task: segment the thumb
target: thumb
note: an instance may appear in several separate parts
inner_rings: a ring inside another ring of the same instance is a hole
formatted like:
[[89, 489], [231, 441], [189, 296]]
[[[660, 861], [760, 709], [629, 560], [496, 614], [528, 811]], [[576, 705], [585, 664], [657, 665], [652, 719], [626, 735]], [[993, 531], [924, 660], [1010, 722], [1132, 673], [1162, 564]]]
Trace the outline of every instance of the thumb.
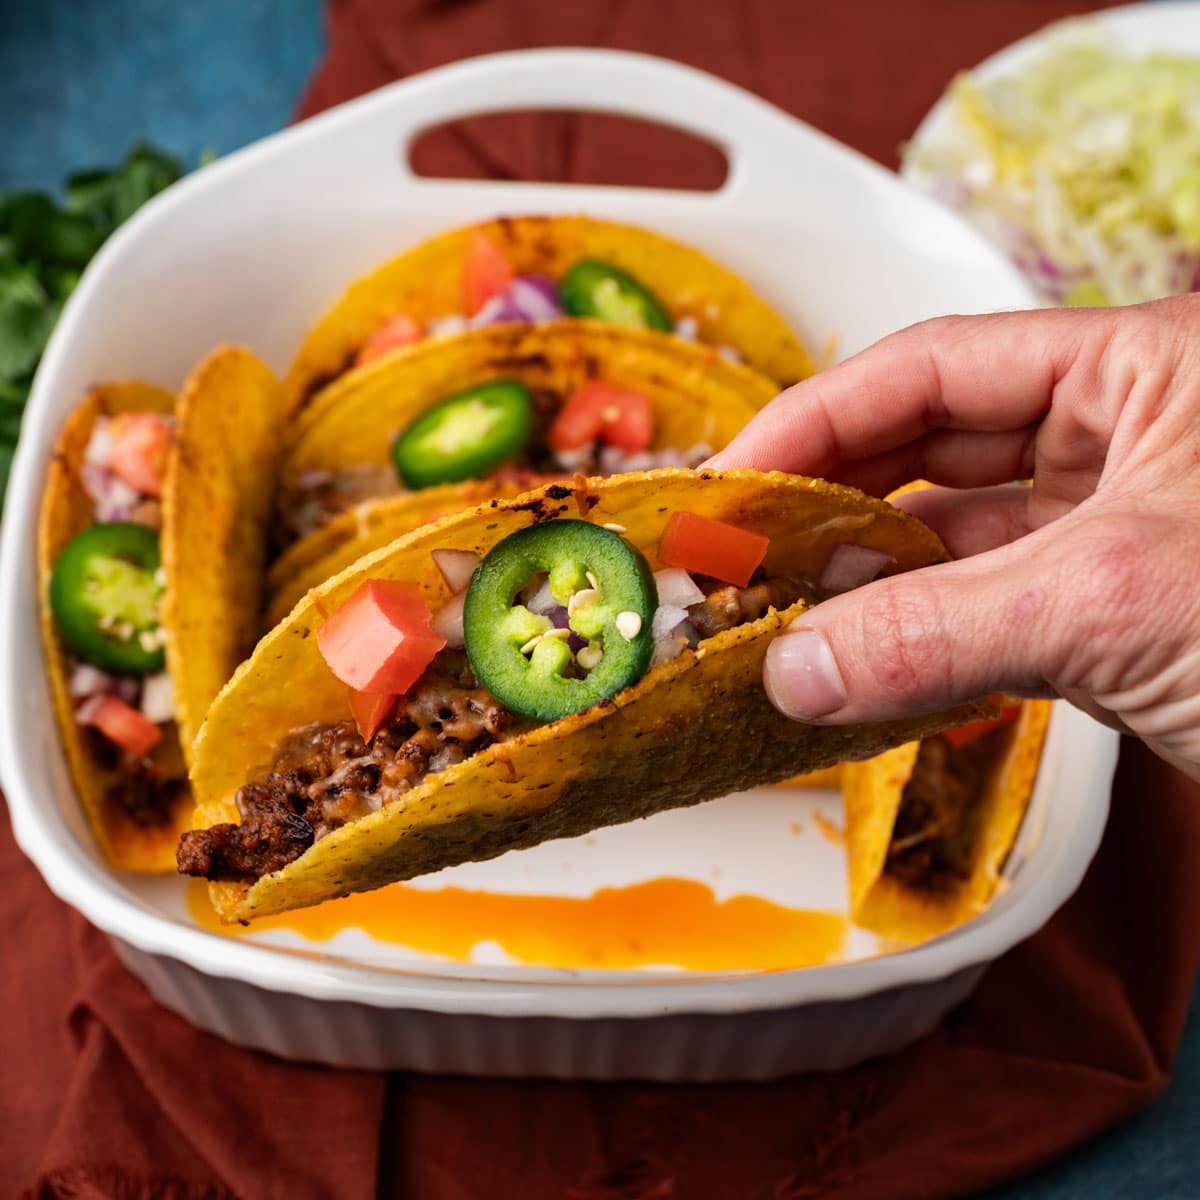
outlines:
[[767, 649], [763, 683], [774, 705], [787, 716], [809, 722], [837, 724], [894, 719], [944, 708], [990, 692], [1030, 690], [1052, 683], [1062, 664], [1061, 648], [1070, 645], [1072, 616], [1055, 603], [1057, 566], [1051, 561], [1043, 571], [1024, 540], [971, 558], [884, 579], [828, 600], [805, 613]]

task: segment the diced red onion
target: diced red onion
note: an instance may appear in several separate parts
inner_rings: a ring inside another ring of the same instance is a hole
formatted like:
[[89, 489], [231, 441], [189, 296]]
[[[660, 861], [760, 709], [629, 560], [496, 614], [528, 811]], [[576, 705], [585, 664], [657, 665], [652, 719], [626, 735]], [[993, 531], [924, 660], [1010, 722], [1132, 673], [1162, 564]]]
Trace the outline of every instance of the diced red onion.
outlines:
[[528, 275], [515, 278], [507, 292], [514, 306], [525, 314], [525, 318], [532, 322], [552, 320], [563, 316], [557, 284], [552, 277], [541, 275]]
[[675, 605], [661, 604], [654, 613], [652, 624], [652, 636], [656, 642], [672, 634], [676, 627], [687, 618], [687, 612], [685, 608]]
[[653, 573], [660, 605], [673, 606], [686, 609], [705, 600], [704, 594], [686, 570], [676, 567], [667, 567]]
[[682, 641], [678, 637], [670, 636], [655, 642], [650, 663], [652, 668], [671, 661], [682, 653], [685, 647]]
[[[568, 609], [560, 605], [548, 614], [555, 628], [570, 628]], [[587, 639], [576, 633], [572, 630], [566, 644], [572, 652], [577, 653], [587, 645]]]
[[141, 499], [140, 493], [103, 467], [85, 463], [81, 468], [80, 477], [84, 487], [94, 504], [94, 517], [98, 523], [108, 523], [127, 520], [130, 511]]
[[173, 720], [175, 716], [175, 692], [172, 678], [168, 672], [164, 671], [146, 677], [143, 683], [141, 702], [141, 710], [144, 716], [158, 725]]
[[113, 441], [110, 426], [110, 418], [104, 417], [99, 417], [94, 424], [91, 436], [84, 452], [83, 462], [89, 465], [107, 469]]
[[505, 292], [490, 299], [484, 305], [468, 322], [470, 329], [477, 329], [500, 323], [523, 323], [525, 319], [523, 312], [512, 299], [509, 293]]
[[141, 685], [139, 680], [133, 677], [123, 676], [116, 678], [113, 692], [120, 698], [128, 703], [133, 704], [137, 702]]
[[75, 711], [74, 716], [77, 723], [81, 725], [90, 724], [96, 716], [107, 693], [92, 695], [86, 698]]
[[468, 322], [469, 327], [475, 329], [495, 324], [515, 322], [522, 323], [552, 320], [563, 315], [555, 281], [547, 276], [530, 275], [517, 277], [505, 292], [491, 298]]
[[819, 587], [827, 591], [838, 593], [852, 590], [874, 580], [881, 570], [895, 559], [883, 551], [855, 544], [840, 544], [834, 547], [818, 581]]
[[431, 553], [435, 563], [452, 592], [457, 593], [464, 591], [468, 585], [473, 574], [480, 561], [480, 556], [474, 552], [455, 549], [436, 549]]
[[566, 610], [553, 595], [547, 577], [541, 584], [534, 593], [525, 603], [525, 607], [535, 614], [549, 616], [561, 608], [565, 614]]
[[439, 636], [445, 639], [450, 648], [462, 648], [465, 644], [463, 628], [463, 611], [465, 592], [460, 592], [454, 596], [433, 615], [432, 627]]

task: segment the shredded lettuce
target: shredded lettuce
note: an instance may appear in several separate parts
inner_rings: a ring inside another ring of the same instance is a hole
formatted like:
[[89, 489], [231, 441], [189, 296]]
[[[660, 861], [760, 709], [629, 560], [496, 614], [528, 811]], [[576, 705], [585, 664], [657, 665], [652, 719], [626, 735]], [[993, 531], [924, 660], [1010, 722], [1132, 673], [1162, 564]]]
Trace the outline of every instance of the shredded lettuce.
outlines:
[[932, 139], [905, 152], [918, 178], [1004, 247], [1048, 302], [1085, 305], [1124, 304], [1200, 289], [1200, 58], [1158, 53], [1134, 60], [1096, 33], [1073, 30], [1060, 35], [1028, 69], [984, 84], [964, 73], [949, 88], [950, 118]]

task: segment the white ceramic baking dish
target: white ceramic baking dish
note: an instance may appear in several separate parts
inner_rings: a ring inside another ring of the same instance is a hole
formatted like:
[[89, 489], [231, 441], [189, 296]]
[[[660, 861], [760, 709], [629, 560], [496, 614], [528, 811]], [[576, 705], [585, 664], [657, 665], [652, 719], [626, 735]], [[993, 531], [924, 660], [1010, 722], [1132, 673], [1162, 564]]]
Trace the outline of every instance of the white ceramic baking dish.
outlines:
[[[181, 881], [123, 876], [101, 862], [80, 817], [54, 731], [36, 631], [34, 527], [46, 458], [61, 420], [91, 380], [139, 375], [175, 387], [193, 362], [220, 340], [243, 340], [283, 369], [304, 329], [351, 278], [428, 233], [496, 213], [579, 211], [639, 223], [701, 246], [745, 274], [789, 315], [815, 346], [833, 332], [847, 353], [898, 327], [937, 313], [1028, 306], [1033, 298], [1018, 274], [966, 226], [880, 168], [739, 89], [682, 66], [628, 53], [547, 50], [494, 56], [447, 67], [387, 88], [207, 167], [151, 204], [115, 236], [97, 258], [68, 306], [38, 374], [8, 495], [0, 562], [0, 764], [18, 839], [55, 891], [110, 935], [124, 959], [163, 1002], [206, 1030], [277, 1054], [345, 1065], [591, 1078], [734, 1079], [838, 1067], [899, 1047], [924, 1032], [968, 992], [990, 961], [1039, 927], [1077, 886], [1102, 834], [1116, 739], [1072, 710], [1056, 712], [1031, 814], [1010, 867], [1011, 886], [982, 917], [947, 937], [904, 953], [881, 955], [873, 938], [851, 937], [845, 963], [777, 972], [591, 971], [515, 966], [481, 946], [470, 964], [437, 961], [349, 930], [319, 947], [283, 932], [232, 940], [198, 928], [189, 916]], [[840, 815], [833, 794], [764, 790], [468, 867], [422, 883], [570, 895], [668, 874], [708, 882], [723, 896], [750, 892], [788, 905], [845, 911], [843, 853], [817, 830]], [[469, 112], [537, 108], [606, 110], [655, 118], [712, 139], [729, 157], [728, 180], [714, 193], [427, 180], [410, 173], [405, 149], [423, 127]]]

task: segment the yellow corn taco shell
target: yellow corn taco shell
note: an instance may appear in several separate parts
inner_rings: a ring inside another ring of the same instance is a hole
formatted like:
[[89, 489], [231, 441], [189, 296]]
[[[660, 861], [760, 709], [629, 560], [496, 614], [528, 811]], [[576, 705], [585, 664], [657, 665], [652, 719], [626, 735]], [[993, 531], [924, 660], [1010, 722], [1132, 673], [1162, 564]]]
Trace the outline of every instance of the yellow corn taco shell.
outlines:
[[779, 786], [784, 787], [807, 789], [836, 789], [841, 785], [842, 771], [842, 764], [836, 764], [832, 766], [784, 780]]
[[259, 615], [264, 602], [263, 580], [282, 417], [280, 384], [270, 370], [248, 349], [230, 346], [217, 349], [195, 369], [186, 383], [176, 406], [177, 449], [169, 463], [164, 484], [162, 557], [168, 583], [162, 609], [168, 667], [175, 685], [177, 720], [186, 758], [209, 704], [253, 645], [259, 631]]
[[[50, 464], [39, 519], [38, 541], [40, 625], [53, 705], [69, 769], [84, 813], [105, 857], [117, 868], [146, 871], [168, 871], [173, 867], [175, 842], [190, 822], [191, 795], [181, 794], [164, 823], [139, 824], [118, 801], [125, 778], [103, 753], [99, 735], [75, 722], [74, 711], [79, 702], [68, 693], [69, 659], [52, 614], [48, 597], [51, 572], [61, 552], [72, 539], [93, 524], [94, 505], [80, 479], [85, 453], [98, 418], [139, 411], [171, 413], [175, 403], [171, 393], [144, 382], [126, 382], [94, 386], [63, 424]], [[152, 753], [172, 777], [184, 777], [179, 737], [172, 726]]]
[[732, 272], [690, 247], [644, 229], [578, 216], [525, 216], [495, 220], [454, 230], [421, 243], [353, 283], [308, 334], [285, 380], [287, 403], [297, 409], [327, 382], [352, 366], [355, 354], [388, 317], [401, 313], [421, 322], [463, 312], [463, 273], [467, 243], [477, 231], [485, 234], [519, 273], [560, 277], [579, 259], [598, 259], [630, 272], [658, 298], [674, 322], [689, 316], [697, 322], [699, 339], [709, 346], [731, 345], [751, 365], [783, 386], [814, 373], [811, 357], [780, 314]]
[[[502, 377], [567, 397], [592, 378], [645, 393], [653, 408], [655, 436], [650, 449], [686, 449], [699, 443], [722, 449], [760, 407], [776, 393], [775, 385], [751, 369], [731, 364], [705, 348], [641, 330], [630, 330], [595, 322], [569, 322], [535, 327], [500, 326], [417, 346], [350, 375], [330, 386], [299, 418], [281, 469], [281, 506], [296, 502], [297, 480], [310, 471], [336, 472], [351, 466], [386, 466], [390, 461], [390, 436], [447, 395]], [[528, 489], [532, 484], [496, 479], [442, 486], [361, 503], [289, 546], [268, 575], [270, 625], [282, 619], [301, 595], [363, 554], [436, 517], [496, 497], [512, 497]]]
[[770, 380], [747, 368], [732, 364], [701, 347], [646, 330], [632, 330], [592, 320], [531, 326], [496, 326], [414, 345], [343, 378], [326, 388], [293, 423], [281, 466], [280, 486], [287, 495], [302, 472], [390, 462], [390, 437], [435, 403], [455, 392], [503, 376], [517, 379], [532, 389], [545, 389], [568, 396], [592, 378], [644, 392], [654, 407], [656, 430], [652, 448], [684, 448], [702, 442], [721, 447], [779, 390]]
[[93, 523], [93, 503], [80, 481], [84, 455], [98, 417], [138, 411], [175, 412], [175, 436], [164, 479], [160, 549], [166, 582], [160, 617], [166, 638], [166, 656], [176, 692], [176, 718], [151, 754], [170, 778], [186, 779], [185, 753], [210, 701], [254, 643], [262, 589], [262, 568], [273, 475], [267, 435], [278, 436], [280, 388], [266, 368], [247, 351], [227, 347], [212, 354], [188, 379], [177, 403], [169, 392], [140, 381], [94, 386], [64, 424], [50, 465], [39, 520], [39, 570], [42, 637], [54, 707], [70, 771], [86, 817], [104, 855], [117, 868], [151, 872], [173, 871], [178, 836], [191, 824], [191, 790], [182, 787], [163, 822], [137, 823], [120, 801], [130, 783], [98, 733], [80, 726], [73, 717], [77, 702], [68, 692], [69, 660], [49, 607], [49, 582], [53, 567], [66, 544]]
[[449, 484], [359, 504], [290, 546], [272, 566], [268, 574], [269, 603], [263, 622], [268, 629], [279, 623], [306, 593], [368, 553], [429, 522], [495, 498], [512, 498], [530, 489], [530, 483], [505, 480], [481, 480], [457, 485]]
[[[770, 705], [761, 683], [762, 663], [769, 641], [804, 609], [799, 603], [718, 635], [658, 667], [608, 702], [528, 732], [428, 777], [400, 800], [330, 833], [284, 868], [254, 882], [210, 884], [214, 906], [226, 920], [247, 920], [566, 836], [861, 757], [994, 709], [984, 703], [895, 723], [821, 728], [786, 720]], [[346, 688], [326, 668], [314, 635], [324, 618], [369, 578], [416, 582], [432, 607], [441, 606], [449, 594], [430, 554], [441, 547], [484, 553], [504, 537], [538, 520], [580, 516], [599, 524], [616, 523], [656, 566], [656, 547], [671, 513], [686, 510], [764, 533], [771, 538], [765, 569], [818, 573], [835, 544], [851, 540], [885, 550], [903, 571], [943, 560], [945, 551], [930, 530], [884, 503], [848, 488], [778, 473], [663, 470], [587, 481], [574, 495], [555, 485], [511, 501], [467, 511], [420, 528], [358, 562], [305, 597], [282, 624], [267, 635], [214, 702], [197, 741], [192, 780], [198, 801], [196, 828], [239, 820], [233, 797], [254, 771], [271, 762], [281, 738], [302, 724], [342, 722], [349, 714]]]
[[887, 872], [887, 855], [905, 787], [913, 774], [919, 748], [917, 741], [902, 745], [868, 761], [846, 763], [842, 771], [851, 914], [857, 924], [892, 939], [913, 943], [930, 939], [970, 919], [985, 908], [993, 896], [1018, 833], [1033, 790], [1051, 710], [1050, 701], [1024, 701], [1009, 742], [986, 779], [975, 826], [978, 832], [971, 848], [967, 877], [935, 889], [907, 885]]

